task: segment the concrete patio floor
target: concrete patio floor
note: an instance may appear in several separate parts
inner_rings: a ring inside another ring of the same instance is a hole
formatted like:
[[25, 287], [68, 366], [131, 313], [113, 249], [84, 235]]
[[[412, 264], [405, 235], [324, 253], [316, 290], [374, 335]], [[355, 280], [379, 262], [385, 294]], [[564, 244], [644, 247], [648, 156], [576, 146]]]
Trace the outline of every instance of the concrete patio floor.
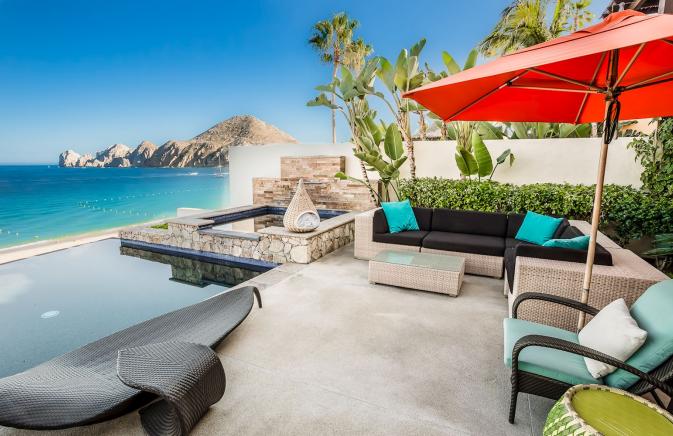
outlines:
[[[539, 435], [552, 401], [520, 394], [516, 425], [507, 423], [509, 400], [509, 372], [502, 364], [502, 320], [507, 314], [506, 301], [502, 294], [503, 281], [467, 275], [458, 298], [367, 283], [367, 262], [354, 259], [351, 245], [303, 268], [287, 268], [272, 272], [276, 282], [262, 290], [264, 309], [254, 309], [248, 318], [218, 349], [227, 377], [227, 388], [223, 399], [214, 406], [193, 431], [193, 435], [237, 434], [275, 434]], [[137, 412], [119, 419], [92, 426], [49, 433], [63, 435], [143, 435]], [[0, 428], [0, 435], [37, 434], [32, 432]]]

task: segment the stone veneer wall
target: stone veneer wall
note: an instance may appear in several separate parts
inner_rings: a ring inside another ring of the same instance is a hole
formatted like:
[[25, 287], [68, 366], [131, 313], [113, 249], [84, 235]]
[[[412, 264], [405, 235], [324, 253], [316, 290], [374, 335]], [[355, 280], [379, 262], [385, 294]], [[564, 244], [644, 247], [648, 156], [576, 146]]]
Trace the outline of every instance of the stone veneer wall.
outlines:
[[300, 234], [289, 232], [283, 228], [273, 227], [262, 229], [258, 232], [237, 236], [233, 233], [210, 229], [214, 221], [208, 219], [190, 218], [177, 219], [168, 223], [168, 230], [139, 227], [125, 229], [120, 232], [120, 237], [124, 239], [234, 256], [279, 263], [308, 263], [352, 242], [354, 238], [354, 213], [349, 213], [323, 221], [316, 231]]
[[306, 178], [319, 179], [323, 178], [332, 179], [337, 172], [345, 172], [345, 156], [311, 156], [309, 157], [281, 157], [281, 179], [293, 179]]
[[[304, 179], [304, 185], [315, 206], [320, 209], [355, 210], [363, 211], [376, 207], [372, 201], [369, 190], [359, 183], [334, 179], [327, 181], [323, 179]], [[267, 204], [281, 206], [287, 206], [292, 198], [297, 184], [297, 180], [288, 180], [268, 178], [254, 178], [253, 183], [253, 204]]]
[[281, 178], [253, 178], [253, 204], [269, 204], [283, 206], [287, 206], [292, 198], [298, 179], [303, 178], [307, 191], [317, 208], [348, 210], [368, 210], [375, 207], [368, 188], [357, 182], [336, 179], [333, 175], [340, 171], [345, 171], [345, 156], [311, 156], [307, 157], [281, 157]]

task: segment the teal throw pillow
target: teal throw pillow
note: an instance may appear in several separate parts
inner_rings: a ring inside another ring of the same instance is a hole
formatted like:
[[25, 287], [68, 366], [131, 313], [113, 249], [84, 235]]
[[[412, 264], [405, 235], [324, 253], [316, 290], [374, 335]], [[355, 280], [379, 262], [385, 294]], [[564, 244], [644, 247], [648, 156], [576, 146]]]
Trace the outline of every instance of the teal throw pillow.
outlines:
[[420, 230], [412, 208], [408, 199], [405, 200], [398, 202], [385, 202], [381, 204], [385, 216], [388, 223], [390, 233], [396, 233], [404, 231]]
[[539, 245], [541, 245], [551, 239], [558, 227], [562, 223], [562, 218], [555, 218], [530, 211], [528, 211], [525, 216], [524, 220], [515, 237], [515, 239], [524, 241]]
[[573, 249], [580, 250], [587, 250], [589, 245], [590, 240], [590, 236], [584, 235], [573, 238], [565, 239], [551, 239], [541, 245], [548, 247], [556, 247]]

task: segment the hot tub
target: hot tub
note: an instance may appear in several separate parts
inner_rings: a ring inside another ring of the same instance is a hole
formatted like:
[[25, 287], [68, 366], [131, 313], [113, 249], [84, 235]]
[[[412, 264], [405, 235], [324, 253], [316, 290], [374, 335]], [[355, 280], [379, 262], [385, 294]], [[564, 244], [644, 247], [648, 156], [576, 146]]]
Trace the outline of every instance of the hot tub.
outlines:
[[174, 250], [183, 254], [196, 253], [202, 256], [249, 259], [251, 263], [267, 267], [289, 262], [300, 263], [309, 263], [336, 249], [351, 243], [354, 237], [354, 212], [326, 209], [318, 209], [321, 222], [316, 230], [306, 233], [293, 233], [282, 227], [282, 218], [286, 208], [272, 205], [253, 205], [226, 209], [177, 219], [169, 220], [167, 229], [159, 229], [148, 227], [134, 227], [121, 231], [122, 243], [128, 246], [136, 246], [148, 249], [160, 249], [168, 252]]

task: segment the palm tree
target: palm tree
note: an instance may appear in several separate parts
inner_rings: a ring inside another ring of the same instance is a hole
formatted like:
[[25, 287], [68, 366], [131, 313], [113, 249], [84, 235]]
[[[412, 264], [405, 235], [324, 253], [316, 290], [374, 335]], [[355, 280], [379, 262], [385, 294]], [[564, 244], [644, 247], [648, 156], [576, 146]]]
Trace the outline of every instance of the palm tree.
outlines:
[[[323, 62], [333, 65], [332, 79], [336, 78], [338, 70], [340, 65], [349, 66], [357, 65], [358, 69], [362, 64], [363, 59], [372, 51], [371, 47], [360, 39], [354, 42], [353, 37], [354, 30], [360, 25], [357, 20], [351, 19], [343, 12], [335, 14], [331, 19], [317, 22], [313, 27], [313, 33], [308, 42], [313, 48], [317, 50]], [[336, 144], [336, 112], [332, 108], [332, 141]], [[332, 96], [332, 104], [334, 104], [334, 96]]]
[[369, 44], [365, 43], [362, 38], [359, 38], [354, 41], [348, 46], [344, 55], [343, 62], [344, 65], [351, 68], [355, 74], [359, 73], [364, 65], [367, 57], [373, 53], [373, 47]]
[[589, 23], [593, 18], [593, 14], [587, 9], [592, 0], [556, 0], [551, 17], [547, 16], [552, 10], [551, 0], [515, 0], [503, 10], [500, 20], [491, 32], [479, 45], [480, 52], [487, 56], [502, 55], [523, 48], [535, 45], [557, 37], [568, 31], [574, 31]]
[[571, 3], [569, 8], [570, 30], [572, 33], [590, 24], [594, 17], [592, 12], [588, 10], [592, 0], [579, 0]]

